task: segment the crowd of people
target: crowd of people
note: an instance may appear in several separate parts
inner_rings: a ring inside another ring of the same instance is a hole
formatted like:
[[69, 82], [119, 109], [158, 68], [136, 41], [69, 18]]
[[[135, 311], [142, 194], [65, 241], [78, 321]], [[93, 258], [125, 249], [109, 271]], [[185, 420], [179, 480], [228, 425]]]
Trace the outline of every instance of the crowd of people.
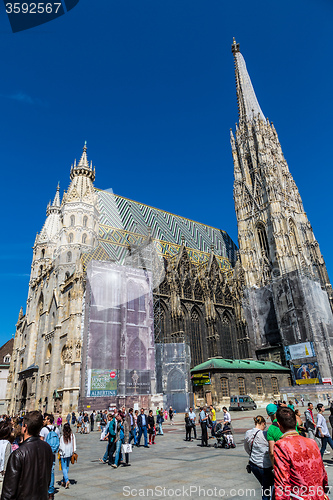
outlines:
[[[66, 489], [70, 487], [68, 473], [70, 464], [77, 460], [75, 430], [85, 435], [96, 430], [100, 432], [100, 440], [106, 442], [105, 454], [99, 461], [116, 469], [121, 465], [125, 467], [131, 466], [129, 458], [133, 446], [148, 448], [156, 444], [156, 436], [164, 436], [163, 425], [167, 418], [172, 425], [175, 413], [171, 406], [167, 411], [160, 407], [155, 410], [136, 410], [124, 408], [87, 413], [68, 413], [64, 423], [60, 414], [55, 420], [53, 415], [36, 411], [28, 412], [22, 417], [11, 418], [4, 416], [0, 418], [0, 478], [1, 500], [54, 499], [55, 487], [54, 469], [58, 459], [63, 476], [60, 485]], [[328, 443], [333, 450], [333, 440], [329, 432], [323, 404], [318, 404], [315, 416], [313, 403], [309, 403], [303, 418], [299, 409], [291, 402], [274, 402], [267, 405], [266, 412], [271, 424], [266, 431], [267, 422], [265, 416], [257, 415], [254, 419], [254, 427], [246, 432], [243, 445], [250, 459], [245, 470], [255, 476], [262, 488], [262, 500], [300, 498], [304, 500], [328, 500], [326, 493], [328, 482], [323, 458]], [[208, 446], [208, 432], [210, 428], [212, 439], [231, 427], [231, 416], [224, 406], [221, 423], [217, 421], [215, 407], [202, 406], [197, 414], [191, 406], [185, 416], [185, 441], [192, 441], [197, 438], [197, 425], [201, 427], [201, 446]], [[333, 429], [333, 403], [330, 408], [330, 423]]]
[[[317, 404], [317, 414], [315, 418], [313, 405], [310, 401], [304, 415], [304, 423], [298, 408], [290, 401], [288, 405], [285, 401], [267, 404], [266, 411], [271, 423], [266, 432], [266, 419], [261, 415], [257, 415], [254, 419], [254, 427], [246, 432], [244, 442], [244, 447], [249, 457], [247, 472], [252, 473], [262, 486], [262, 500], [290, 500], [290, 498], [300, 498], [306, 500], [328, 500], [326, 493], [328, 486], [327, 473], [322, 458], [326, 450], [327, 443], [333, 448], [333, 441], [328, 430], [327, 423], [324, 414], [325, 409], [323, 404]], [[330, 423], [333, 424], [333, 405], [330, 405]]]

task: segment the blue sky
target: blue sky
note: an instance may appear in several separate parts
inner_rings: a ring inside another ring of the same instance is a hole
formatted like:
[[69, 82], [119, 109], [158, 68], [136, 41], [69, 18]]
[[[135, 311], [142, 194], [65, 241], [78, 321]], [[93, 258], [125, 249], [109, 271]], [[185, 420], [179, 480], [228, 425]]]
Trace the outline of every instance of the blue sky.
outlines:
[[331, 96], [333, 85], [332, 48], [333, 1], [325, 0], [281, 1], [275, 4], [266, 1], [178, 0], [97, 0], [80, 0], [79, 4], [65, 16], [33, 29], [12, 35], [2, 2], [0, 6], [0, 45], [1, 49], [0, 114], [2, 232], [0, 280], [0, 303], [1, 311], [0, 344], [4, 343], [14, 332], [20, 306], [25, 307], [34, 239], [44, 222], [47, 203], [54, 196], [58, 180], [62, 191], [68, 188], [70, 164], [80, 157], [84, 141], [88, 142], [88, 156], [96, 167], [96, 186], [103, 189], [112, 188], [115, 193], [224, 229], [237, 243], [237, 231], [233, 200], [233, 167], [229, 141], [229, 131], [238, 119], [231, 43], [233, 35], [240, 44], [262, 111], [274, 122], [291, 172], [297, 184], [332, 279], [333, 275], [331, 212], [333, 105]]

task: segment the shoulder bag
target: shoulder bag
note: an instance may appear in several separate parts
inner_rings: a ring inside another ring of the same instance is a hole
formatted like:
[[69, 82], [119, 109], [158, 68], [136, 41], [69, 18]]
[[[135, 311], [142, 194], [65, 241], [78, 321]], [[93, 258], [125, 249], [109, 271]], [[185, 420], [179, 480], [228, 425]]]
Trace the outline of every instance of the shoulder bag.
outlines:
[[250, 462], [252, 451], [253, 445], [255, 438], [260, 431], [260, 428], [255, 434], [252, 440], [250, 451], [249, 461], [247, 465], [246, 466], [246, 470], [250, 475], [252, 471], [251, 468]]

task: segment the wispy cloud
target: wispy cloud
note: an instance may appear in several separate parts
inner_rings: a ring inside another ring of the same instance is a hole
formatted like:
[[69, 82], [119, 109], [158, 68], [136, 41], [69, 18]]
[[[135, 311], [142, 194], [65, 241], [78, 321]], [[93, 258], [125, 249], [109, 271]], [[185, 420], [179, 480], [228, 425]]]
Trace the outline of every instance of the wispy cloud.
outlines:
[[40, 99], [29, 95], [24, 92], [20, 91], [19, 91], [9, 95], [2, 95], [2, 97], [20, 102], [30, 105], [43, 105], [43, 101]]

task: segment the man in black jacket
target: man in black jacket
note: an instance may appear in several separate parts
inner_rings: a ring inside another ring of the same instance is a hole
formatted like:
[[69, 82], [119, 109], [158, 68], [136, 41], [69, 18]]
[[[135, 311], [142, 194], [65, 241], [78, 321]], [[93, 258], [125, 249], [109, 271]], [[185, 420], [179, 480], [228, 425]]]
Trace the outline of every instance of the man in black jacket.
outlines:
[[40, 412], [36, 411], [32, 411], [27, 413], [24, 417], [22, 427], [23, 442], [20, 447], [11, 454], [9, 458], [5, 475], [2, 493], [1, 500], [7, 500], [11, 499], [20, 500], [45, 500], [48, 496], [48, 488], [51, 477], [51, 471], [53, 463], [53, 454], [50, 446], [38, 437], [43, 424], [43, 418]]

